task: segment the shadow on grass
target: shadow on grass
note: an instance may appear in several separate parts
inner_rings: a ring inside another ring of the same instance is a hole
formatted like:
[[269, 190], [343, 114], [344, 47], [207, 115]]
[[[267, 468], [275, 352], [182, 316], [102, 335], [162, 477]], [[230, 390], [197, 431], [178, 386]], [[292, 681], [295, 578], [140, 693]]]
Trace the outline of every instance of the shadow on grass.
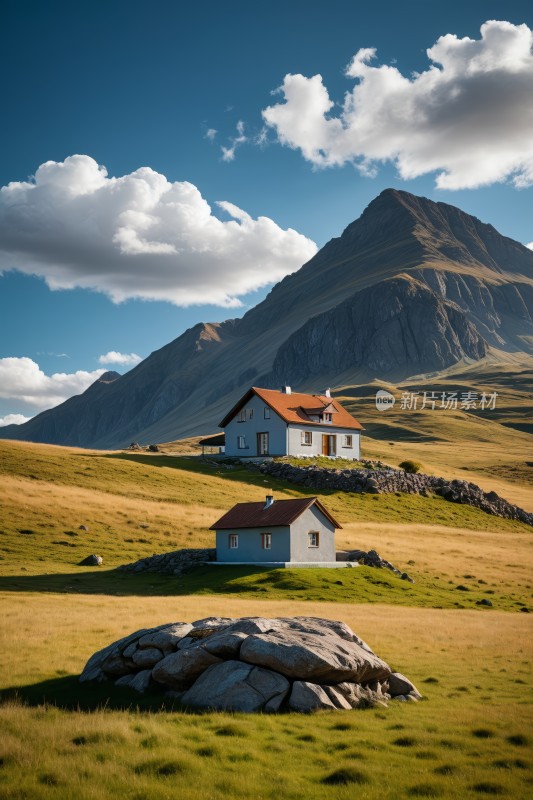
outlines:
[[97, 570], [81, 572], [33, 575], [22, 575], [0, 576], [0, 591], [81, 594], [99, 594], [133, 596], [176, 596], [192, 594], [235, 593], [242, 591], [242, 587], [230, 585], [233, 580], [274, 572], [271, 567], [198, 567], [181, 576], [164, 575], [153, 573], [147, 573], [136, 575], [115, 570]]
[[[93, 453], [82, 453], [81, 457], [91, 459], [104, 459], [121, 460], [153, 467], [164, 467], [181, 470], [200, 475], [212, 476], [236, 483], [243, 483], [259, 486], [264, 492], [266, 484], [270, 490], [306, 496], [315, 496], [318, 492], [322, 495], [336, 494], [336, 490], [324, 489], [317, 490], [297, 484], [288, 484], [269, 475], [265, 477], [257, 468], [241, 464], [227, 465], [220, 461], [211, 461], [200, 456], [168, 456], [156, 454], [143, 454], [118, 452], [97, 454]], [[77, 452], [76, 457], [80, 456]]]
[[0, 703], [15, 702], [32, 707], [46, 705], [50, 705], [67, 710], [81, 711], [112, 710], [137, 710], [149, 712], [174, 711], [183, 711], [175, 699], [165, 697], [162, 689], [153, 688], [142, 695], [128, 688], [114, 686], [111, 682], [97, 683], [79, 683], [78, 676], [68, 676], [46, 680], [30, 685], [6, 688], [0, 691]]

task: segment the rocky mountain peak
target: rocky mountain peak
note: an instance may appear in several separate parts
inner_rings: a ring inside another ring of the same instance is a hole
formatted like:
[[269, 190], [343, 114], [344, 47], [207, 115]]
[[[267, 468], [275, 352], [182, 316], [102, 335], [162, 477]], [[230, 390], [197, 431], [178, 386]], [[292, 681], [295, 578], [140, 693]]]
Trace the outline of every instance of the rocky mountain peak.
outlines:
[[115, 371], [111, 370], [104, 373], [97, 379], [96, 383], [111, 383], [121, 377], [120, 373]]

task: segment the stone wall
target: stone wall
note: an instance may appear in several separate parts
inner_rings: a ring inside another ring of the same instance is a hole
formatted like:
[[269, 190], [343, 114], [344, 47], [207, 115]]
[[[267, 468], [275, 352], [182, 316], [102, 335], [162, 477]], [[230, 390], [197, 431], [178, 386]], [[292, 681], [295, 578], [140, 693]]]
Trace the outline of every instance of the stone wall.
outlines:
[[180, 575], [191, 567], [199, 565], [206, 562], [216, 560], [216, 548], [188, 548], [162, 554], [155, 554], [132, 563], [122, 565], [117, 568], [118, 570], [131, 573], [139, 573], [143, 572], [173, 575]]
[[258, 467], [263, 474], [319, 491], [328, 489], [347, 492], [376, 494], [397, 492], [423, 495], [436, 494], [451, 502], [466, 504], [496, 516], [520, 521], [533, 526], [533, 513], [529, 513], [505, 500], [494, 492], [485, 492], [475, 484], [461, 479], [450, 480], [425, 474], [411, 474], [376, 462], [375, 468], [340, 469], [319, 467], [315, 465], [303, 466], [295, 466], [285, 461], [265, 461]]

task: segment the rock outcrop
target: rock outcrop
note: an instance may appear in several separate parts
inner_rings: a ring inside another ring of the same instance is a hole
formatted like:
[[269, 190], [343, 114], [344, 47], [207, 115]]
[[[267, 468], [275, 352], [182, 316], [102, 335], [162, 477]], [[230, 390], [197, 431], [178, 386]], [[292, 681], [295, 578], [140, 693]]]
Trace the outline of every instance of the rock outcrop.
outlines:
[[396, 697], [418, 700], [421, 696], [414, 685], [400, 673], [395, 673], [343, 622], [310, 617], [276, 618], [247, 617], [238, 619], [216, 617], [189, 623], [171, 623], [146, 630], [139, 630], [96, 653], [88, 660], [79, 681], [113, 681], [116, 686], [129, 688], [141, 693], [149, 691], [165, 693], [185, 707], [246, 712], [276, 712], [284, 709], [305, 712], [321, 709], [352, 709], [385, 704]]

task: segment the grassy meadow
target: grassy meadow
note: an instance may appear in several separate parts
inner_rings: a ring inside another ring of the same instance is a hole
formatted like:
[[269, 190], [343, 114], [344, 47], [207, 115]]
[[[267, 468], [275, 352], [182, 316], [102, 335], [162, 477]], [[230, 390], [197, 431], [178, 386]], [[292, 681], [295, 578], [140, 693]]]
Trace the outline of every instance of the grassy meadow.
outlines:
[[[188, 455], [109, 453], [0, 441], [0, 600], [2, 607], [0, 659], [0, 798], [102, 799], [114, 796], [136, 800], [163, 798], [317, 798], [502, 797], [525, 798], [533, 792], [531, 764], [531, 615], [520, 610], [532, 608], [531, 528], [433, 497], [325, 494], [321, 498], [344, 526], [338, 533], [338, 547], [374, 548], [416, 580], [412, 585], [383, 570], [274, 570], [204, 567], [181, 577], [117, 574], [115, 566], [158, 552], [214, 543], [208, 526], [235, 501], [261, 499], [268, 485], [279, 499], [307, 494], [297, 487], [265, 480], [260, 473], [199, 460]], [[175, 620], [192, 620], [211, 615], [312, 615], [343, 619], [393, 667], [409, 676], [425, 696], [419, 704], [389, 703], [389, 709], [297, 715], [192, 714], [162, 704], [160, 698], [77, 684], [77, 676], [92, 652], [135, 629]], [[94, 551], [105, 558], [102, 568], [80, 567], [77, 562]], [[528, 499], [523, 479], [504, 478]], [[491, 599], [492, 608], [476, 605], [482, 598]], [[437, 441], [433, 463], [437, 464], [442, 455]]]

